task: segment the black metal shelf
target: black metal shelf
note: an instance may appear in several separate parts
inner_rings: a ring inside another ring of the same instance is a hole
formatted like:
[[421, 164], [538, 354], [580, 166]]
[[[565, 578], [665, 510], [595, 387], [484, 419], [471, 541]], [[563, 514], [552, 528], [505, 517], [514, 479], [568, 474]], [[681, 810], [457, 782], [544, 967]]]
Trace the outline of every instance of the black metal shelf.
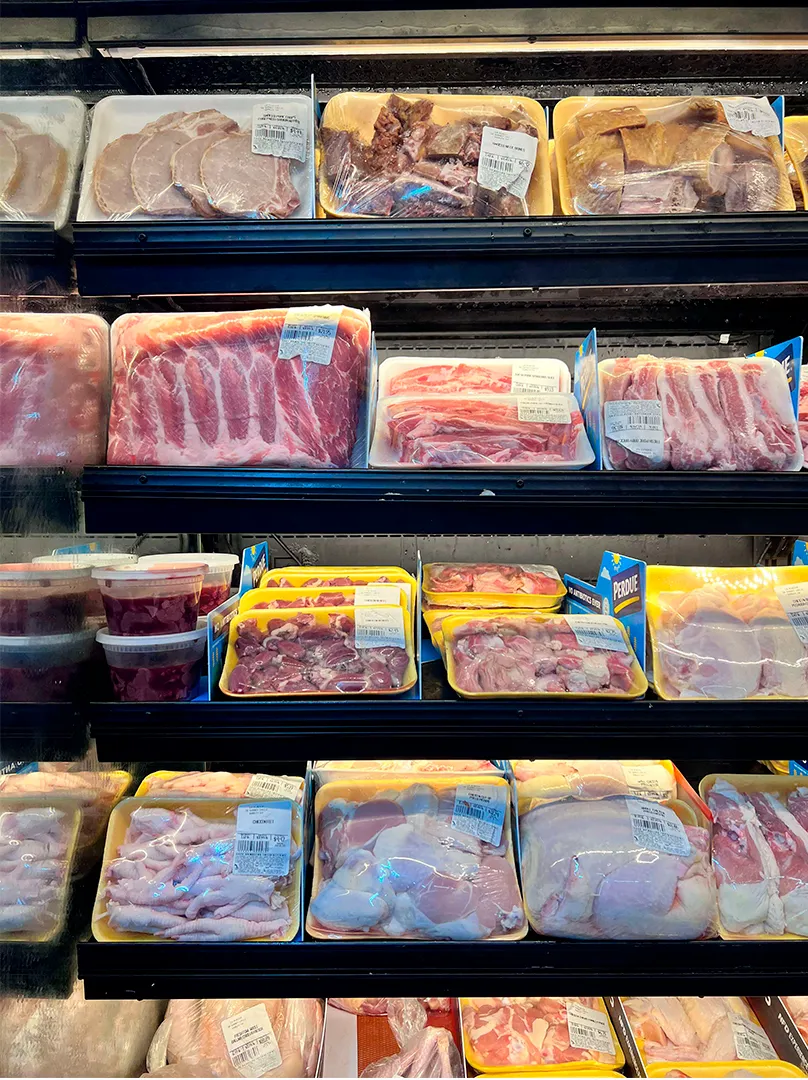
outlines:
[[739, 215], [602, 218], [534, 218], [468, 221], [286, 221], [126, 222], [78, 223], [74, 228], [74, 248], [79, 291], [86, 295], [236, 293], [542, 287], [653, 284], [761, 283], [805, 280], [808, 257], [808, 218], [795, 212]]
[[517, 942], [378, 942], [216, 943], [78, 943], [78, 968], [87, 999], [105, 998], [362, 996], [376, 993], [381, 985], [394, 996], [450, 996], [502, 994], [686, 994], [693, 991], [696, 977], [700, 994], [736, 994], [741, 986], [747, 994], [785, 994], [804, 989], [808, 942], [622, 942], [533, 940]]
[[359, 470], [303, 471], [266, 469], [97, 467], [85, 469], [82, 487], [87, 532], [210, 532], [219, 522], [236, 532], [344, 532], [346, 507], [350, 506], [351, 529], [360, 533], [402, 533], [417, 528], [420, 533], [476, 533], [541, 532], [557, 534], [630, 533], [797, 535], [808, 533], [808, 473], [723, 473], [513, 472], [442, 470]]
[[46, 703], [1, 701], [0, 706], [0, 758], [8, 760], [66, 760], [81, 756], [86, 748], [88, 737], [87, 719], [81, 706], [69, 703]]
[[69, 287], [71, 267], [71, 254], [70, 247], [65, 238], [55, 231], [51, 222], [20, 222], [6, 221], [0, 223], [0, 251], [2, 255], [2, 267], [0, 271], [0, 291], [7, 292], [52, 293], [54, 289], [65, 290]]

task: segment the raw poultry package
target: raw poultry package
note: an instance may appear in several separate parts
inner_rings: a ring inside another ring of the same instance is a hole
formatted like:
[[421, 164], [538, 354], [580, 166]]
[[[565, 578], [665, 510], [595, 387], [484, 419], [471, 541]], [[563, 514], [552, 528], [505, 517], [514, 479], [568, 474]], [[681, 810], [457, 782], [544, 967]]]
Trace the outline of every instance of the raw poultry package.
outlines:
[[655, 470], [799, 471], [803, 464], [803, 453], [788, 378], [782, 365], [770, 357], [700, 360], [644, 355], [601, 361], [598, 367], [605, 468], [621, 470]]
[[682, 567], [649, 565], [646, 571], [646, 600], [654, 685], [658, 695], [668, 700], [687, 699], [808, 698], [808, 568], [798, 566], [748, 567]]
[[572, 394], [553, 393], [524, 395], [504, 394], [403, 395], [380, 399], [377, 406], [375, 431], [369, 461], [375, 467], [422, 467], [579, 469], [591, 464], [594, 458], [578, 403]]
[[40, 943], [52, 941], [63, 929], [67, 911], [70, 879], [81, 817], [79, 805], [71, 800], [48, 796], [2, 796], [0, 800], [0, 942], [19, 942]]
[[518, 784], [522, 882], [530, 925], [538, 934], [565, 938], [694, 940], [714, 936], [716, 920], [716, 890], [710, 858], [710, 835], [706, 810], [690, 790], [677, 789], [676, 797], [662, 802], [632, 796], [610, 795], [600, 799], [548, 798], [545, 793], [534, 797], [529, 784]]
[[718, 906], [721, 936], [727, 938], [808, 937], [808, 787], [798, 778], [758, 775], [714, 774], [702, 779], [700, 790], [713, 815], [713, 861], [718, 887]]
[[694, 97], [574, 97], [561, 100], [554, 108], [553, 119], [561, 208], [565, 215], [708, 213], [795, 210], [780, 140], [780, 121], [767, 99]]
[[419, 394], [488, 394], [493, 393], [518, 394], [569, 393], [571, 386], [570, 373], [566, 364], [555, 358], [527, 358], [523, 359], [436, 357], [432, 358], [397, 356], [385, 358], [379, 366], [379, 397]]
[[526, 935], [526, 920], [515, 869], [511, 831], [511, 806], [509, 782], [499, 776], [479, 776], [468, 782], [456, 776], [394, 777], [384, 773], [375, 777], [358, 777], [324, 784], [315, 794], [315, 838], [313, 890], [305, 928], [313, 938], [395, 938], [468, 940], [517, 939]]
[[154, 217], [211, 219], [220, 218], [286, 219], [314, 217], [313, 157], [313, 107], [309, 95], [225, 95], [179, 95], [115, 96], [102, 99], [93, 109], [92, 124], [82, 182], [78, 221], [128, 220], [143, 221]]
[[624, 628], [616, 619], [608, 616], [572, 616], [550, 615], [539, 612], [496, 611], [448, 616], [442, 623], [448, 681], [461, 696], [490, 698], [539, 696], [634, 698], [646, 693], [647, 682], [634, 654]]
[[154, 1036], [147, 1059], [149, 1077], [281, 1077], [306, 1078], [316, 1076], [323, 1034], [323, 1002], [318, 999], [173, 999], [169, 1003], [165, 1018]]
[[786, 150], [796, 176], [800, 195], [802, 208], [808, 207], [808, 116], [792, 116], [786, 118], [784, 124], [784, 133]]
[[[777, 1063], [777, 1054], [753, 1011], [742, 997], [665, 997], [623, 997], [621, 1005], [648, 1076], [692, 1075], [681, 1067], [689, 1062], [715, 1066], [716, 1071], [706, 1071], [705, 1076], [727, 1075], [720, 1067], [736, 1063], [728, 1075], [745, 1076], [771, 1075], [756, 1071], [756, 1066]], [[784, 1072], [772, 1075], [790, 1075]]]
[[80, 466], [104, 463], [110, 375], [109, 325], [98, 316], [79, 314], [45, 314], [0, 312], [0, 466]]
[[124, 799], [111, 814], [92, 926], [94, 935], [98, 941], [144, 941], [162, 939], [173, 941], [290, 941], [297, 935], [300, 923], [302, 816], [299, 804], [289, 799], [254, 801], [220, 798], [185, 800], [155, 796]]
[[293, 799], [302, 804], [305, 781], [302, 777], [256, 773], [234, 773], [223, 771], [187, 771], [159, 770], [145, 776], [136, 792], [136, 796], [166, 796], [172, 798], [177, 796], [266, 798], [286, 798]]
[[511, 997], [507, 998], [461, 998], [465, 1057], [474, 1070], [484, 1075], [494, 1070], [499, 1075], [530, 1076], [551, 1075], [602, 1075], [602, 1070], [622, 1068], [625, 1062], [602, 998], [590, 997]]
[[617, 761], [613, 760], [536, 760], [515, 759], [509, 762], [514, 776], [519, 783], [520, 797], [527, 796], [548, 801], [569, 798], [584, 800], [598, 799], [613, 795], [634, 796], [655, 801], [664, 801], [676, 796], [676, 785], [672, 762], [660, 760]]
[[546, 118], [542, 107], [532, 99], [500, 95], [398, 94], [347, 92], [332, 96], [323, 111], [318, 184], [318, 202], [327, 215], [340, 217], [447, 218], [532, 216], [552, 214]]
[[339, 778], [341, 773], [359, 773], [372, 775], [376, 773], [451, 773], [502, 772], [498, 764], [491, 761], [481, 760], [463, 760], [459, 759], [429, 760], [353, 760], [315, 761], [312, 766], [317, 775], [319, 782], [323, 783]]
[[423, 596], [431, 607], [474, 608], [522, 608], [555, 610], [559, 607], [566, 593], [566, 589], [556, 569], [550, 565], [528, 564], [463, 563], [430, 563], [423, 566]]
[[0, 219], [44, 221], [53, 222], [56, 229], [62, 229], [67, 223], [79, 163], [85, 141], [86, 107], [77, 96], [0, 96]]
[[128, 465], [271, 465], [312, 468], [347, 468], [364, 454], [364, 435], [360, 433], [360, 415], [367, 386], [370, 346], [370, 325], [368, 313], [345, 307], [325, 306], [240, 312], [124, 315], [112, 327], [113, 380], [108, 463]]
[[402, 568], [389, 566], [297, 566], [293, 565], [266, 571], [261, 580], [261, 589], [339, 589], [343, 587], [375, 586], [396, 584], [407, 598], [407, 607], [413, 612], [417, 584], [414, 577]]
[[303, 609], [261, 610], [238, 615], [230, 622], [228, 648], [219, 688], [228, 696], [247, 697], [284, 696], [294, 694], [315, 694], [402, 693], [414, 685], [417, 678], [411, 621], [400, 606], [370, 606]]
[[165, 1010], [165, 1002], [157, 1000], [85, 1000], [83, 984], [76, 980], [67, 998], [15, 996], [7, 992], [0, 996], [0, 1058], [5, 1076], [19, 1078], [65, 1077], [137, 1077], [144, 1072], [148, 1048]]
[[808, 996], [784, 996], [782, 1000], [803, 1038], [808, 1042]]
[[292, 609], [326, 607], [353, 607], [360, 605], [377, 604], [399, 606], [408, 611], [408, 591], [396, 584], [378, 586], [302, 587], [273, 587], [250, 590], [239, 599], [239, 612], [245, 612], [272, 609]]

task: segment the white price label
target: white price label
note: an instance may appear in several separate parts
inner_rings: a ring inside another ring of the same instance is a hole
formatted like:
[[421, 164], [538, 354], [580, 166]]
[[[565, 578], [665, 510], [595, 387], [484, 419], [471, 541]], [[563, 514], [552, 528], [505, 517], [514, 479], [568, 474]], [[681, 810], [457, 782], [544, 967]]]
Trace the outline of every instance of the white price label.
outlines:
[[630, 451], [645, 457], [654, 462], [662, 462], [664, 453], [664, 433], [662, 417], [662, 406], [660, 400], [622, 400], [604, 402], [604, 432], [606, 437], [618, 443]]
[[234, 1016], [221, 1021], [222, 1032], [232, 1065], [243, 1077], [258, 1078], [278, 1068], [282, 1062], [282, 1056], [265, 1004], [257, 1004]]
[[238, 805], [235, 844], [232, 874], [278, 878], [289, 874], [291, 842], [291, 807], [284, 807], [264, 805]]
[[538, 139], [523, 132], [502, 130], [486, 125], [482, 132], [477, 179], [480, 186], [496, 192], [504, 188], [511, 194], [519, 198], [524, 198], [529, 186], [537, 155]]
[[775, 586], [774, 590], [798, 637], [803, 644], [808, 644], [808, 582], [796, 582], [784, 585]]
[[772, 1060], [778, 1057], [770, 1040], [761, 1027], [740, 1014], [730, 1012], [730, 1018], [736, 1051], [738, 1058], [744, 1060]]
[[500, 844], [507, 806], [505, 789], [497, 785], [462, 784], [457, 787], [451, 825], [456, 830], [496, 846]]
[[620, 624], [613, 618], [609, 616], [592, 614], [594, 615], [564, 615], [565, 619], [576, 638], [579, 645], [586, 648], [606, 649], [610, 651], [628, 652], [628, 646], [623, 636]]
[[400, 605], [401, 597], [401, 590], [398, 585], [360, 585], [355, 587], [354, 600], [354, 606], [379, 605]]
[[403, 610], [400, 606], [396, 607], [368, 606], [370, 607], [355, 607], [355, 649], [365, 649], [387, 647], [406, 648], [406, 641]]
[[684, 856], [691, 855], [691, 845], [681, 821], [671, 809], [645, 800], [629, 798], [626, 803], [631, 822], [634, 841], [644, 849]]
[[555, 364], [540, 360], [513, 361], [511, 379], [511, 394], [551, 394], [559, 392], [559, 377], [557, 368]]
[[245, 791], [245, 796], [252, 798], [268, 798], [272, 797], [281, 798], [297, 799], [303, 785], [302, 779], [264, 774], [254, 774]]
[[673, 793], [672, 780], [671, 776], [662, 765], [643, 765], [633, 766], [624, 764], [623, 769], [627, 784], [629, 794], [636, 797], [660, 801], [671, 797]]
[[289, 359], [300, 357], [303, 361], [323, 365], [330, 365], [342, 308], [322, 312], [311, 308], [292, 308], [287, 311], [278, 346], [278, 359]]
[[582, 1005], [578, 1002], [567, 1000], [566, 1004], [570, 1046], [579, 1049], [593, 1050], [600, 1053], [614, 1055], [615, 1048], [607, 1016], [601, 1012]]
[[517, 397], [517, 408], [519, 421], [542, 423], [563, 424], [567, 425], [571, 423], [571, 415], [569, 402], [566, 396], [557, 394], [522, 396]]
[[254, 106], [252, 112], [252, 139], [251, 148], [253, 153], [295, 159], [304, 162], [307, 156], [307, 134], [308, 122], [306, 106], [302, 103], [285, 103], [268, 101]]
[[766, 97], [753, 98], [722, 99], [721, 104], [724, 109], [728, 125], [735, 130], [763, 137], [780, 136], [780, 121]]

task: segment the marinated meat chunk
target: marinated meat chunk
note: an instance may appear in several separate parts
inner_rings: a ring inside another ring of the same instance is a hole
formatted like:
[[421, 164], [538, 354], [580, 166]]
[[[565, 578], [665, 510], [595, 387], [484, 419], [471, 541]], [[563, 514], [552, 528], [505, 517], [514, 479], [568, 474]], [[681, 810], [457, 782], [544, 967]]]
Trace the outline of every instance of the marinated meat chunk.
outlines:
[[468, 121], [460, 121], [435, 127], [427, 141], [425, 148], [427, 158], [439, 157], [458, 157], [461, 153], [465, 144], [468, 133], [469, 125]]
[[620, 135], [595, 135], [582, 138], [570, 151], [567, 161], [570, 190], [579, 212], [592, 213], [616, 213], [620, 207], [625, 177], [624, 154]]
[[641, 128], [647, 126], [647, 118], [639, 109], [634, 106], [623, 107], [596, 111], [583, 114], [577, 117], [578, 128], [582, 137], [612, 134], [626, 128]]
[[652, 123], [645, 127], [621, 129], [620, 136], [622, 140], [626, 170], [630, 172], [650, 168], [667, 168], [671, 163], [673, 151], [667, 140], [665, 126], [660, 123]]

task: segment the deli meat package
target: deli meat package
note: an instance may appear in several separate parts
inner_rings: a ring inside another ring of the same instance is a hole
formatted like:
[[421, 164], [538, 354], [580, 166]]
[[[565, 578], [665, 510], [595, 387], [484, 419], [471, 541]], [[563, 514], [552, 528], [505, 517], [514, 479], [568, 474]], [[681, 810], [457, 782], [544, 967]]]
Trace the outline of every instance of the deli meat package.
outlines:
[[534, 930], [541, 935], [566, 938], [694, 940], [714, 935], [716, 920], [716, 887], [710, 859], [710, 836], [706, 807], [683, 785], [665, 801], [632, 795], [607, 795], [598, 799], [591, 788], [586, 799], [531, 782], [518, 781], [522, 881], [529, 920]]
[[148, 1077], [283, 1077], [306, 1078], [315, 1076], [322, 1042], [324, 1010], [321, 999], [174, 999], [169, 1002], [164, 1021], [155, 1034], [147, 1056]]
[[106, 444], [106, 430], [110, 375], [109, 326], [98, 316], [79, 314], [45, 314], [0, 312], [0, 466], [77, 466], [103, 464]]
[[154, 940], [183, 941], [289, 941], [297, 935], [300, 922], [302, 811], [297, 802], [287, 799], [254, 801], [213, 797], [184, 800], [176, 797], [147, 796], [122, 800], [111, 815], [97, 897], [93, 914], [93, 933], [98, 941]]
[[306, 929], [315, 938], [391, 938], [464, 940], [515, 939], [525, 936], [526, 922], [514, 864], [509, 783], [501, 776], [460, 777], [434, 774], [403, 778], [383, 774], [346, 778], [322, 784], [315, 797], [314, 877]]
[[360, 436], [360, 413], [366, 392], [370, 345], [369, 314], [351, 308], [325, 306], [241, 312], [123, 315], [112, 327], [113, 381], [107, 463], [123, 465], [270, 465], [311, 468], [349, 468]]
[[94, 107], [78, 216], [79, 221], [128, 220], [142, 221], [152, 218], [241, 218], [264, 219], [312, 218], [314, 211], [313, 158], [313, 112], [311, 98], [304, 95], [242, 95], [113, 96], [103, 99]]
[[552, 203], [546, 119], [542, 107], [532, 99], [499, 95], [345, 93], [332, 96], [324, 109], [320, 132], [323, 146], [320, 163], [318, 192], [319, 202], [326, 214], [339, 217], [458, 218], [527, 216], [552, 214]]
[[574, 97], [561, 100], [554, 108], [553, 121], [562, 213], [569, 215], [608, 214], [738, 213], [748, 211], [793, 211], [795, 206], [780, 140], [781, 123], [767, 99], [697, 97]]
[[718, 887], [718, 907], [721, 937], [808, 937], [808, 787], [798, 778], [748, 775], [707, 775], [700, 786], [714, 818], [713, 839], [713, 859]]
[[610, 469], [634, 471], [668, 469], [683, 471], [719, 470], [734, 471], [798, 471], [803, 466], [803, 450], [787, 375], [782, 365], [770, 357], [701, 360], [643, 355], [599, 362], [598, 370], [605, 466]]
[[66, 226], [85, 137], [86, 107], [78, 97], [59, 95], [0, 97], [0, 219], [53, 222], [55, 228], [60, 229]]
[[805, 613], [808, 594], [808, 567], [793, 566], [736, 568], [648, 566], [646, 578], [648, 623], [653, 663], [653, 681], [656, 692], [665, 699], [713, 699], [736, 700], [751, 698], [794, 699], [808, 698], [808, 632]]
[[463, 1033], [467, 1061], [481, 1074], [499, 1070], [519, 1076], [518, 1069], [535, 1070], [537, 1075], [554, 1075], [551, 1066], [564, 1066], [564, 1073], [578, 1065], [582, 1073], [591, 1067], [612, 1070], [620, 1069], [625, 1062], [602, 998], [591, 997], [510, 997], [506, 998], [461, 998]]

